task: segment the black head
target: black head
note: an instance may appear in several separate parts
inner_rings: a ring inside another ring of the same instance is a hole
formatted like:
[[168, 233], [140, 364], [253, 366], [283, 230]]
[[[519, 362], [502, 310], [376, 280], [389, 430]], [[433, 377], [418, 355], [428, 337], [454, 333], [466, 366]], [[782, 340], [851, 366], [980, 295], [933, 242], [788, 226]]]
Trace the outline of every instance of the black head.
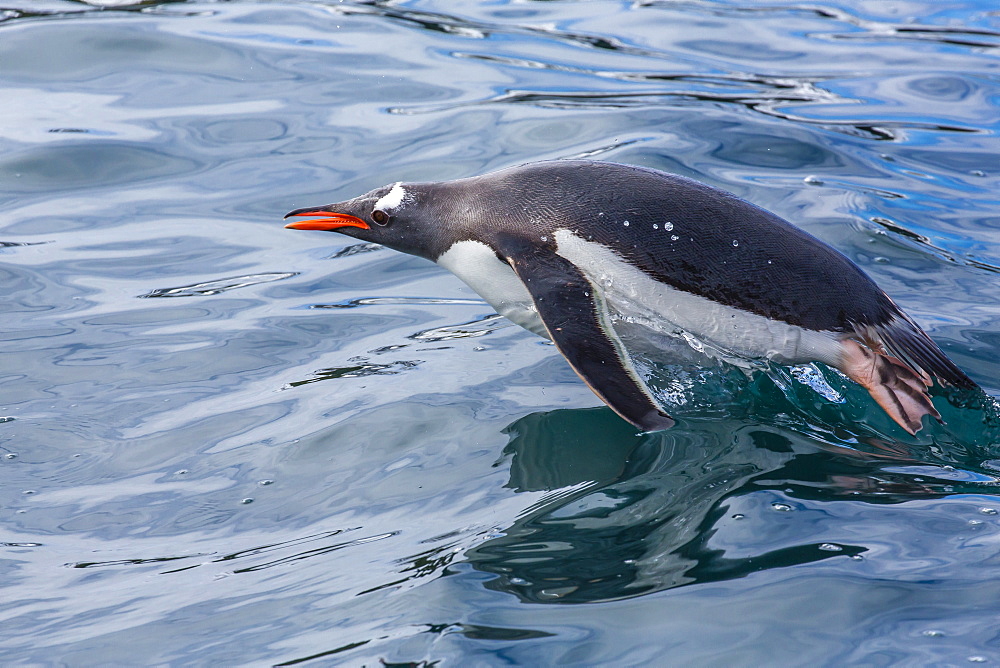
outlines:
[[396, 250], [434, 260], [453, 240], [459, 226], [456, 220], [454, 195], [445, 183], [403, 183], [399, 182], [376, 189], [353, 199], [335, 204], [298, 209], [289, 213], [284, 217], [307, 216], [312, 219], [285, 225], [288, 229], [335, 231], [365, 241], [382, 244]]

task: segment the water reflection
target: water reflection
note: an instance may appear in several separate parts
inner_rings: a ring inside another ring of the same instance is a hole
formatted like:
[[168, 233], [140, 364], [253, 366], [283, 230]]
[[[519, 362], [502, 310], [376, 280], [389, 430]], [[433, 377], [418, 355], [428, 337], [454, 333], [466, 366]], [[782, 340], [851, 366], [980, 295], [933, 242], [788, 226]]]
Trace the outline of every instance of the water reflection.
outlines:
[[[523, 513], [509, 528], [465, 553], [474, 568], [498, 576], [486, 586], [532, 602], [586, 603], [631, 597], [676, 587], [744, 577], [759, 571], [787, 568], [832, 559], [858, 558], [871, 548], [865, 541], [845, 542], [834, 529], [823, 524], [828, 514], [817, 509], [827, 503], [892, 504], [941, 498], [956, 493], [991, 493], [999, 482], [994, 476], [957, 469], [949, 465], [920, 462], [907, 447], [897, 444], [893, 456], [873, 456], [831, 443], [829, 449], [817, 449], [815, 440], [750, 421], [681, 421], [673, 430], [638, 436], [609, 410], [603, 408], [535, 413], [516, 421], [505, 430], [511, 437], [504, 451], [510, 459], [509, 487], [520, 492], [563, 491]], [[788, 533], [788, 517], [795, 516], [796, 531]]]
[[[974, 654], [996, 661], [997, 560], [1000, 458], [994, 409], [936, 396], [944, 421], [909, 439], [859, 390], [828, 369], [667, 368], [660, 389], [681, 425], [665, 435], [639, 436], [606, 409], [529, 413], [598, 403], [556, 352], [500, 318], [430, 263], [334, 237], [287, 235], [278, 219], [298, 201], [335, 201], [392, 181], [452, 179], [542, 158], [593, 157], [666, 169], [719, 185], [792, 219], [857, 260], [989, 391], [996, 392], [997, 365], [995, 71], [989, 58], [998, 38], [989, 3], [743, 3], [726, 0], [640, 0], [635, 2], [241, 1], [8, 0], [0, 11], [0, 60], [6, 88], [0, 166], [5, 181], [0, 283], [6, 287], [0, 401], [4, 574], [4, 662], [84, 664], [231, 662], [373, 665], [491, 664], [710, 665], [782, 663], [952, 665]], [[627, 599], [600, 606], [521, 605], [521, 600], [570, 603]]]
[[272, 272], [230, 277], [175, 287], [156, 288], [138, 297], [143, 298], [169, 298], [217, 295], [231, 290], [289, 278], [296, 276], [298, 272]]

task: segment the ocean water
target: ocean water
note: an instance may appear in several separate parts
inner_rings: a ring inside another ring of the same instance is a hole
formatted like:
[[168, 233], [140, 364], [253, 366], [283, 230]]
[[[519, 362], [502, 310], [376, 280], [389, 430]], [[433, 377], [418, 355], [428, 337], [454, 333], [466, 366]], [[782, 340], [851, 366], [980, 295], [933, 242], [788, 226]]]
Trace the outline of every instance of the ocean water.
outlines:
[[[993, 397], [1000, 396], [1000, 14], [994, 1], [481, 0], [207, 2], [3, 0], [0, 11], [0, 663], [15, 665], [227, 664], [388, 666], [601, 665], [1000, 665], [1000, 423]], [[852, 383], [825, 367], [649, 366], [660, 394], [679, 421], [672, 430], [641, 436], [600, 403], [549, 344], [505, 321], [458, 280], [429, 262], [331, 234], [283, 230], [282, 215], [293, 208], [341, 200], [393, 181], [454, 179], [533, 160], [570, 157], [614, 160], [676, 172], [730, 190], [802, 226], [856, 261], [985, 389], [980, 398], [935, 391], [944, 420], [910, 438]]]

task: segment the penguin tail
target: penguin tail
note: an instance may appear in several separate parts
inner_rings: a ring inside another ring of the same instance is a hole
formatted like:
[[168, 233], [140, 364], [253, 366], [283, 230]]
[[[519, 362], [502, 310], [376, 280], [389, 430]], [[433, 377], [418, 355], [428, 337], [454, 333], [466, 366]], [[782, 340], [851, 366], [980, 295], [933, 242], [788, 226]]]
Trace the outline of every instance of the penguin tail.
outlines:
[[951, 361], [922, 329], [906, 316], [901, 313], [885, 324], [874, 327], [876, 336], [890, 353], [915, 368], [922, 370], [925, 376], [929, 374], [943, 384], [962, 389], [979, 389], [978, 385]]
[[914, 434], [922, 428], [922, 418], [928, 414], [940, 422], [940, 415], [933, 405], [927, 390], [932, 384], [932, 377], [942, 384], [964, 389], [974, 389], [979, 387], [943, 353], [927, 334], [902, 313], [881, 325], [854, 326], [854, 336], [842, 340], [842, 358], [840, 368], [847, 376], [864, 387], [891, 418], [910, 434]]

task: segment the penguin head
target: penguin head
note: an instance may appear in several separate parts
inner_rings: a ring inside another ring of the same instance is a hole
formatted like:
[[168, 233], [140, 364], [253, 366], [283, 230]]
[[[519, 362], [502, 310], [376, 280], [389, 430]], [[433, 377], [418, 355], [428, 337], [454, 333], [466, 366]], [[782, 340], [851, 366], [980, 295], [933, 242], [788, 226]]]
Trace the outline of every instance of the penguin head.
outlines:
[[333, 231], [368, 242], [379, 243], [395, 250], [434, 260], [440, 253], [448, 233], [452, 199], [444, 193], [433, 190], [443, 184], [409, 184], [399, 182], [376, 189], [353, 199], [333, 204], [292, 210], [284, 217], [309, 217], [310, 219], [286, 224], [287, 229]]

